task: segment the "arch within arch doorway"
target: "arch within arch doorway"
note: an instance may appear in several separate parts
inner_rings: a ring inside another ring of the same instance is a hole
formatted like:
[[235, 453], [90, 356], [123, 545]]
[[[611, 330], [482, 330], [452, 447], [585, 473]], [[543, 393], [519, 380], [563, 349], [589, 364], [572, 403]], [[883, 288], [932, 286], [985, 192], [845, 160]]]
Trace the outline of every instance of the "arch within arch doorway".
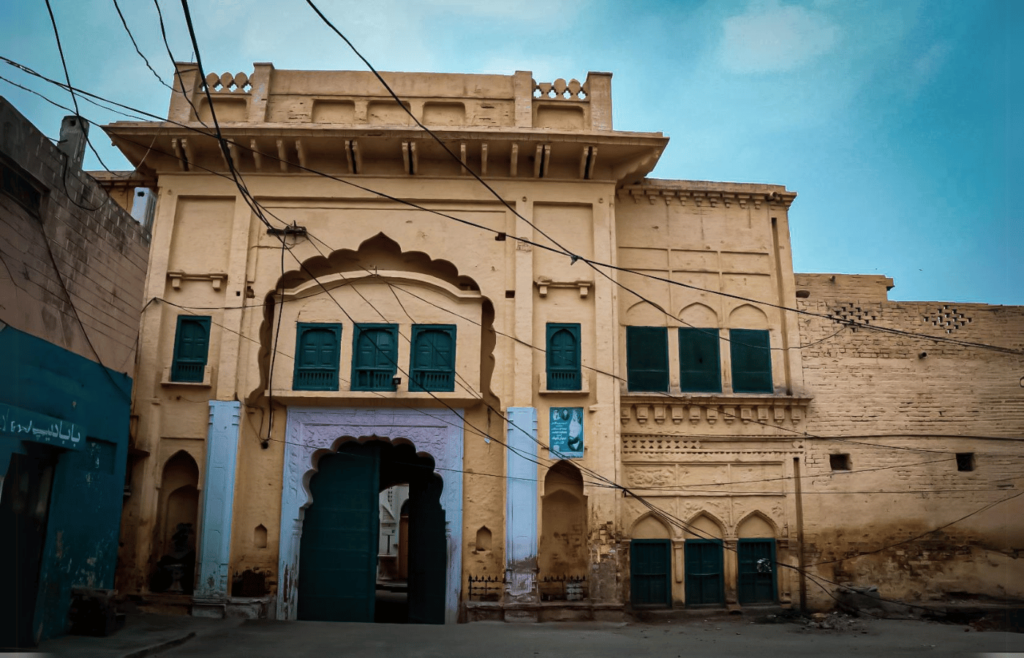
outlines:
[[[433, 473], [434, 465], [430, 457], [417, 456], [412, 446], [407, 444], [396, 446], [384, 441], [350, 442], [342, 444], [337, 452], [320, 457], [318, 472], [309, 480], [313, 503], [306, 509], [300, 553], [298, 601], [298, 619], [322, 621], [444, 623], [446, 566], [445, 517], [440, 501], [443, 484]], [[382, 610], [377, 610], [377, 573], [379, 526], [379, 493], [396, 484], [409, 484], [409, 580], [405, 594], [397, 598], [393, 592], [388, 593]]]
[[[463, 418], [460, 410], [372, 408], [336, 408], [290, 407], [288, 411], [283, 479], [277, 603], [275, 615], [276, 619], [299, 619], [300, 601], [304, 618], [311, 608], [303, 599], [317, 596], [316, 568], [318, 536], [335, 532], [337, 537], [351, 537], [351, 528], [336, 524], [317, 527], [318, 510], [345, 503], [329, 502], [350, 499], [343, 484], [345, 470], [355, 467], [330, 463], [351, 451], [377, 451], [374, 456], [361, 458], [373, 466], [360, 475], [358, 489], [366, 494], [367, 517], [358, 519], [358, 539], [366, 530], [366, 542], [359, 543], [369, 576], [364, 592], [372, 592], [375, 588], [380, 490], [403, 481], [410, 483], [410, 494], [420, 502], [410, 504], [410, 526], [414, 525], [417, 514], [428, 530], [410, 529], [410, 533], [428, 537], [420, 541], [429, 555], [441, 553], [443, 566], [439, 568], [433, 559], [417, 565], [412, 553], [424, 553], [410, 546], [409, 582], [432, 583], [416, 589], [430, 600], [420, 603], [410, 588], [409, 616], [420, 621], [452, 623], [457, 622], [461, 583]], [[402, 462], [417, 464], [416, 472], [425, 476], [417, 478], [393, 471]], [[402, 458], [381, 457], [381, 452], [408, 451]], [[349, 603], [335, 600], [329, 604], [345, 608]], [[363, 608], [362, 619], [372, 621], [369, 611]], [[320, 547], [328, 552], [332, 550], [329, 541]], [[307, 514], [315, 520], [306, 524]]]

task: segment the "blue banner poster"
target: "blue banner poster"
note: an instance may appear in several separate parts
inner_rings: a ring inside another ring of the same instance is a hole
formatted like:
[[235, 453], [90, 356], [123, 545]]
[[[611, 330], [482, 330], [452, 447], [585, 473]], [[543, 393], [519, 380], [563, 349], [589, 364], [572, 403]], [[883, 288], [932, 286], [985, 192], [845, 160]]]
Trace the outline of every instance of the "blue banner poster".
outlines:
[[583, 409], [579, 407], [572, 408], [550, 408], [549, 437], [549, 447], [553, 458], [584, 458], [584, 442]]

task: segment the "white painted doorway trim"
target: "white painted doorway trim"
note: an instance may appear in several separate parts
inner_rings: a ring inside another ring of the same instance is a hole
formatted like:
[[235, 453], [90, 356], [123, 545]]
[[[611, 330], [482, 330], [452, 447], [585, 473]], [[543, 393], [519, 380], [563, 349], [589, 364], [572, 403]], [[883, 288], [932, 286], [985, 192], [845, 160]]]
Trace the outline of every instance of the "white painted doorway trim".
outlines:
[[462, 517], [463, 486], [462, 482], [464, 427], [462, 410], [398, 408], [347, 408], [289, 407], [287, 413], [286, 440], [283, 473], [276, 619], [296, 620], [300, 545], [305, 508], [312, 504], [309, 482], [316, 470], [314, 455], [317, 451], [336, 451], [344, 441], [375, 437], [398, 443], [411, 441], [418, 454], [425, 453], [434, 458], [436, 471], [443, 481], [441, 504], [445, 512], [447, 548], [446, 623], [457, 623], [461, 583]]

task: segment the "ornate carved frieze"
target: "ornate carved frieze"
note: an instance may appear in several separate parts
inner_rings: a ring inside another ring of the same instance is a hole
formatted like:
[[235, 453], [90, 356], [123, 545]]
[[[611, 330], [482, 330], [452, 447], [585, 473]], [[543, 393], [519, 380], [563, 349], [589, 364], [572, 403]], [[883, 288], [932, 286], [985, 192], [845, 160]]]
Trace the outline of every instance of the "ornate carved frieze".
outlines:
[[652, 395], [644, 396], [624, 395], [621, 400], [620, 421], [627, 428], [634, 425], [641, 427], [662, 426], [697, 427], [702, 426], [709, 427], [720, 426], [737, 427], [758, 425], [769, 433], [785, 432], [791, 434], [793, 426], [799, 425], [805, 418], [810, 399], [785, 396], [762, 397], [725, 395], [717, 396], [685, 396], [664, 394], [660, 396]]

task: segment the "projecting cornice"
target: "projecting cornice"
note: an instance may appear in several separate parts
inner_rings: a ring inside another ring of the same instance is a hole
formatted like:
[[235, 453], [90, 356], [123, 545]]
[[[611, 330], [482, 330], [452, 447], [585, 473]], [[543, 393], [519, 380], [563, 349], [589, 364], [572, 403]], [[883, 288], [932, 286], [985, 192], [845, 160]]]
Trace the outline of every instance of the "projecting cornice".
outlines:
[[674, 181], [646, 180], [640, 184], [624, 185], [618, 188], [617, 193], [620, 200], [631, 199], [637, 204], [645, 200], [652, 204], [661, 201], [668, 205], [674, 204], [716, 207], [720, 204], [728, 208], [734, 204], [742, 208], [752, 205], [758, 209], [764, 204], [789, 208], [797, 194], [778, 185], [731, 183], [704, 181]]
[[[359, 127], [324, 124], [220, 124], [233, 164], [244, 173], [302, 174], [311, 170], [339, 175], [430, 176], [469, 176], [469, 169], [490, 178], [581, 180], [600, 180], [620, 184], [637, 182], [653, 169], [669, 140], [661, 134], [602, 131], [560, 131], [538, 128], [463, 128], [431, 129], [456, 157], [452, 158], [432, 137], [415, 127]], [[166, 122], [120, 122], [104, 127], [114, 142], [132, 163], [156, 174], [187, 172], [227, 172], [228, 165], [225, 155], [212, 131], [198, 124], [186, 127]]]

